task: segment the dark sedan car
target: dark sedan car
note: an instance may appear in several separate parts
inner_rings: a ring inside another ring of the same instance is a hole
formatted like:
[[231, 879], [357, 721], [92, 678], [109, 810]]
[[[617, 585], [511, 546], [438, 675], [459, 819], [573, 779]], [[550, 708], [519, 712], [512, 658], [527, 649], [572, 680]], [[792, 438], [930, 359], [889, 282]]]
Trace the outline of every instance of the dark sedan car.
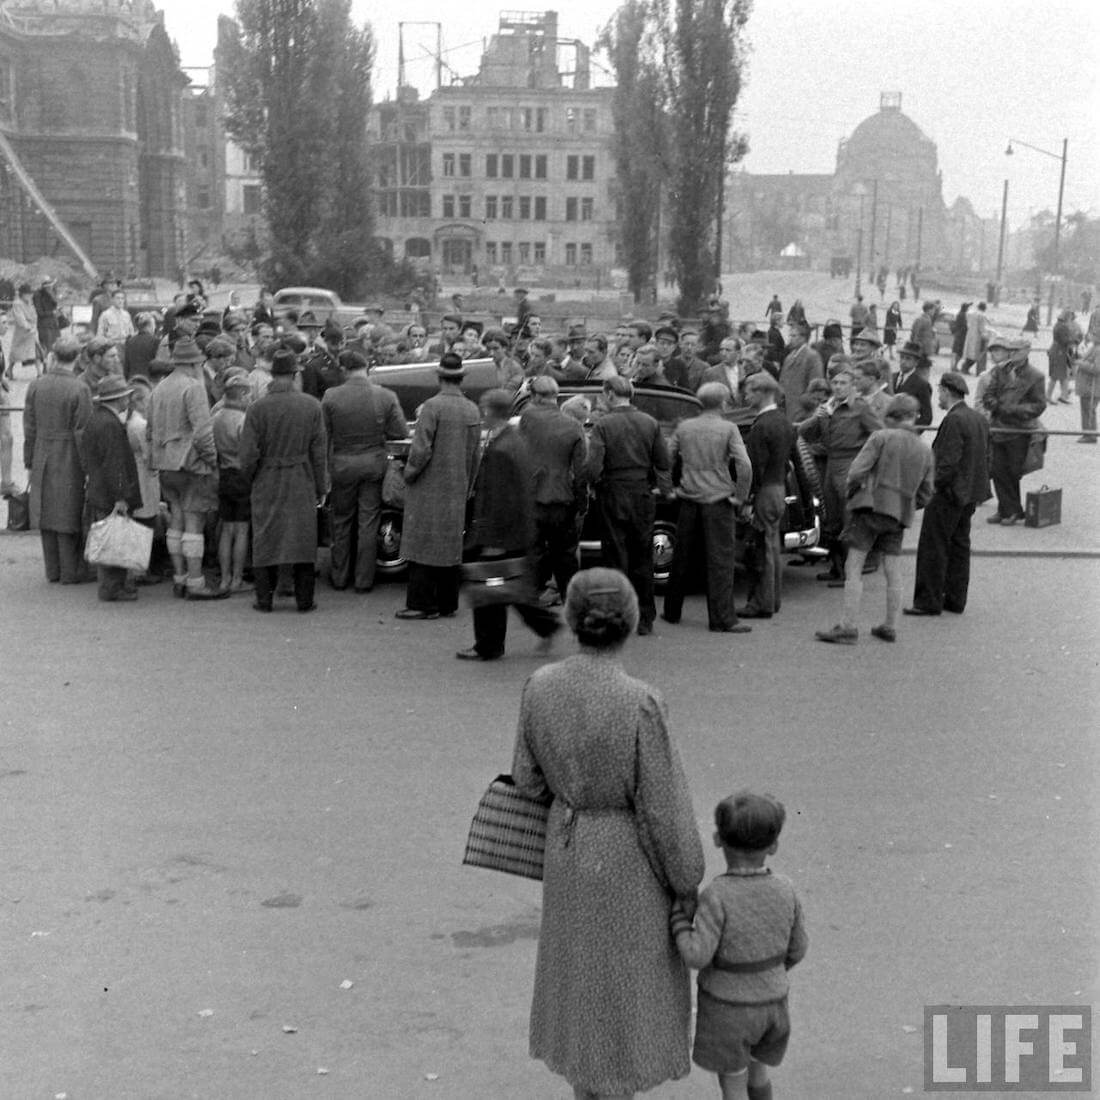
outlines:
[[[787, 479], [786, 511], [783, 528], [784, 549], [789, 553], [814, 555], [820, 538], [820, 488], [812, 457], [804, 447], [793, 452]], [[667, 437], [683, 419], [698, 415], [702, 406], [695, 395], [675, 388], [636, 387], [633, 404], [654, 417]], [[676, 521], [679, 501], [658, 496], [653, 535], [654, 574], [658, 585], [667, 581], [676, 551]], [[378, 569], [391, 576], [404, 570], [406, 563], [400, 554], [401, 510], [387, 505], [383, 510], [379, 538]], [[581, 555], [585, 564], [597, 564], [600, 553], [600, 509], [590, 507], [581, 537]], [[603, 389], [598, 383], [561, 384], [559, 401], [578, 395], [588, 398], [595, 418], [598, 414]], [[404, 406], [412, 393], [400, 394], [400, 375], [390, 368], [387, 376], [376, 380], [397, 390]], [[746, 434], [751, 426], [751, 410], [737, 409], [729, 415]], [[464, 388], [473, 399], [487, 387], [468, 376]], [[747, 543], [748, 522], [740, 522], [736, 550], [739, 555]], [[408, 443], [391, 445], [391, 455], [400, 462], [408, 452]], [[413, 375], [416, 404], [436, 391], [421, 392], [419, 376]], [[520, 416], [529, 399], [523, 392], [516, 397], [515, 414]]]

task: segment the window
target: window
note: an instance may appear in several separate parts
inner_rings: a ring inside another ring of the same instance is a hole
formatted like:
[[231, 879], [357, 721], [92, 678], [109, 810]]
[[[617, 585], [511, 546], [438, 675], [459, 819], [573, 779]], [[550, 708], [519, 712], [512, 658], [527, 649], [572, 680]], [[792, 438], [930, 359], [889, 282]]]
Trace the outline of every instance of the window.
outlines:
[[501, 220], [512, 220], [514, 216], [513, 210], [514, 202], [513, 197], [509, 195], [501, 196]]
[[490, 154], [486, 156], [486, 178], [497, 178], [498, 174], [498, 156], [495, 154]]
[[246, 152], [243, 156], [243, 169], [246, 174], [259, 174], [261, 170], [260, 158], [255, 154]]
[[442, 157], [442, 175], [445, 177], [454, 177], [455, 173], [455, 153], [444, 153]]
[[529, 155], [519, 155], [519, 178], [524, 179], [530, 179], [532, 172], [532, 157]]
[[534, 220], [543, 221], [547, 220], [547, 201], [545, 196], [536, 196], [534, 199]]
[[487, 126], [490, 128], [499, 128], [501, 125], [501, 119], [500, 108], [491, 106], [487, 108], [486, 116]]
[[582, 123], [584, 132], [595, 132], [597, 128], [597, 112], [595, 108], [586, 108], [583, 112]]
[[261, 214], [262, 191], [260, 185], [254, 184], [247, 184], [242, 186], [242, 199], [243, 213], [247, 216], [255, 216]]
[[444, 107], [443, 111], [444, 129], [452, 132], [456, 130], [456, 113], [454, 107]]
[[548, 108], [541, 107], [536, 109], [536, 132], [545, 132], [548, 115]]
[[210, 153], [208, 147], [202, 146], [199, 150], [199, 157], [200, 167], [204, 168], [209, 168], [210, 164]]
[[513, 178], [514, 174], [514, 163], [515, 157], [511, 154], [503, 154], [501, 157], [501, 177], [508, 179]]
[[578, 132], [579, 116], [579, 109], [575, 107], [567, 107], [565, 113], [566, 132], [574, 134]]
[[459, 175], [464, 178], [470, 178], [472, 174], [472, 158], [471, 154], [460, 154], [458, 158]]
[[576, 266], [577, 260], [577, 247], [575, 243], [567, 243], [565, 246], [565, 264], [568, 266]]
[[471, 107], [467, 105], [458, 107], [458, 129], [462, 131], [469, 131], [471, 123]]
[[534, 159], [534, 175], [536, 179], [547, 179], [547, 167], [548, 159], [546, 155], [536, 155]]
[[591, 243], [582, 243], [580, 247], [580, 262], [582, 266], [591, 266], [593, 262], [593, 247]]
[[579, 170], [580, 158], [575, 155], [569, 155], [566, 159], [566, 180], [577, 180], [579, 177]]
[[520, 242], [518, 245], [518, 259], [520, 264], [530, 264], [530, 259], [531, 247], [529, 242]]
[[594, 216], [594, 199], [591, 197], [585, 197], [581, 199], [581, 204], [580, 208], [582, 221], [592, 221]]
[[211, 206], [211, 192], [209, 187], [202, 186], [197, 189], [197, 206], [201, 209], [209, 209]]
[[574, 197], [570, 197], [566, 199], [566, 208], [565, 221], [578, 221], [578, 199]]
[[453, 218], [455, 214], [455, 199], [454, 195], [444, 195], [442, 198], [442, 216], [445, 218]]
[[533, 259], [535, 264], [544, 264], [546, 261], [546, 247], [545, 242], [534, 242], [533, 253]]
[[485, 216], [486, 220], [497, 220], [497, 198], [494, 194], [485, 197]]
[[531, 220], [531, 196], [520, 196], [519, 201], [519, 220]]
[[595, 156], [591, 155], [587, 155], [582, 158], [582, 179], [588, 181], [593, 180], [595, 173]]
[[486, 262], [489, 264], [496, 264], [497, 260], [497, 242], [486, 242], [485, 247], [485, 252]]
[[522, 128], [527, 131], [533, 131], [535, 122], [535, 113], [533, 108], [527, 107], [521, 108]]
[[5, 57], [0, 57], [0, 120], [11, 120], [14, 116], [14, 68], [10, 60]]
[[468, 194], [459, 195], [458, 207], [459, 205], [459, 217], [464, 218], [471, 218], [471, 209], [472, 197]]
[[506, 265], [510, 265], [512, 262], [512, 242], [502, 242], [500, 247], [501, 255], [501, 262]]
[[431, 217], [431, 204], [430, 193], [426, 190], [406, 190], [400, 191], [400, 217]]

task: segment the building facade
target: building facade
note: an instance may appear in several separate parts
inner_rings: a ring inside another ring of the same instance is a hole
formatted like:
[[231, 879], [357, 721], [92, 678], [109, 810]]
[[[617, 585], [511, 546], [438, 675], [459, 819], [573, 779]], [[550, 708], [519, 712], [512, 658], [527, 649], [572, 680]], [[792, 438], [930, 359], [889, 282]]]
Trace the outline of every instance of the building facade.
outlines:
[[[70, 254], [56, 222], [60, 222], [96, 268], [122, 276], [177, 275], [187, 252], [187, 195], [182, 93], [187, 83], [176, 53], [150, 0], [18, 0], [0, 4], [0, 129], [11, 152], [0, 156], [0, 255], [25, 263], [43, 256]], [[53, 222], [29, 196], [25, 180], [32, 180], [58, 220]]]
[[379, 104], [371, 111], [370, 137], [376, 162], [377, 233], [396, 258], [427, 264], [445, 276], [470, 276], [485, 285], [533, 281], [548, 285], [590, 285], [608, 279], [617, 251], [615, 184], [612, 142], [611, 89], [590, 87], [587, 49], [581, 43], [559, 41], [555, 13], [505, 13], [485, 52], [477, 75], [435, 90], [425, 101], [411, 88], [401, 88], [396, 100]]
[[780, 266], [779, 253], [791, 243], [806, 254], [810, 266], [827, 270], [839, 258], [870, 276], [883, 267], [893, 273], [901, 267], [952, 267], [974, 261], [969, 246], [960, 253], [957, 240], [948, 230], [964, 225], [980, 249], [980, 219], [975, 218], [969, 204], [954, 206], [951, 216], [945, 206], [936, 146], [901, 109], [901, 93], [883, 93], [878, 112], [863, 121], [838, 147], [833, 174], [755, 175], [741, 171], [730, 176], [725, 215], [725, 262], [733, 269]]

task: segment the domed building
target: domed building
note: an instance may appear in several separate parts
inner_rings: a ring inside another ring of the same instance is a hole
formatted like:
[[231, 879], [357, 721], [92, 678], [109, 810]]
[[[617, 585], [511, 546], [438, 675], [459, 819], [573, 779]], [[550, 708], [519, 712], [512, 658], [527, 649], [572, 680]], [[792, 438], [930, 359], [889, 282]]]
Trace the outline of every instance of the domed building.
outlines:
[[836, 261], [854, 271], [858, 255], [865, 281], [872, 281], [876, 271], [885, 265], [892, 277], [899, 268], [918, 266], [923, 269], [952, 264], [956, 257], [947, 253], [945, 228], [947, 223], [936, 145], [901, 109], [901, 93], [882, 93], [878, 112], [864, 120], [838, 146], [834, 174], [757, 175], [740, 171], [730, 176], [725, 217], [725, 267], [736, 269], [780, 266], [779, 253], [793, 243], [806, 257], [807, 266], [828, 270]]

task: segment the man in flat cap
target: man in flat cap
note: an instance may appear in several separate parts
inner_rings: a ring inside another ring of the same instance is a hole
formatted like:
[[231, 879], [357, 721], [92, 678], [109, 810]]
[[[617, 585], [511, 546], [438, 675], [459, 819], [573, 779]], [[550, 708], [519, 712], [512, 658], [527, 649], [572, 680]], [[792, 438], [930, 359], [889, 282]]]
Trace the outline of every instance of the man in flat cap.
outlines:
[[479, 408], [460, 391], [465, 372], [460, 355], [445, 351], [437, 368], [441, 391], [423, 404], [416, 425], [405, 470], [406, 497], [400, 553], [409, 561], [406, 607], [395, 612], [397, 619], [424, 620], [453, 616], [458, 607], [458, 586], [467, 504], [477, 465], [481, 420]]
[[970, 538], [971, 522], [976, 506], [990, 498], [988, 465], [988, 425], [985, 418], [967, 406], [965, 399], [969, 389], [965, 378], [959, 372], [949, 371], [942, 376], [937, 393], [938, 405], [946, 412], [931, 445], [935, 463], [933, 496], [925, 508], [917, 552], [913, 605], [904, 609], [906, 615], [935, 616], [946, 610], [960, 615], [966, 607], [970, 567]]
[[986, 522], [1011, 526], [1025, 517], [1020, 492], [1020, 484], [1030, 441], [1030, 433], [1041, 428], [1040, 417], [1046, 406], [1043, 375], [1029, 363], [1030, 342], [1023, 340], [1013, 340], [996, 336], [989, 341], [988, 353], [993, 365], [988, 383], [982, 396], [982, 404], [991, 417], [991, 475], [998, 505], [997, 510]]

